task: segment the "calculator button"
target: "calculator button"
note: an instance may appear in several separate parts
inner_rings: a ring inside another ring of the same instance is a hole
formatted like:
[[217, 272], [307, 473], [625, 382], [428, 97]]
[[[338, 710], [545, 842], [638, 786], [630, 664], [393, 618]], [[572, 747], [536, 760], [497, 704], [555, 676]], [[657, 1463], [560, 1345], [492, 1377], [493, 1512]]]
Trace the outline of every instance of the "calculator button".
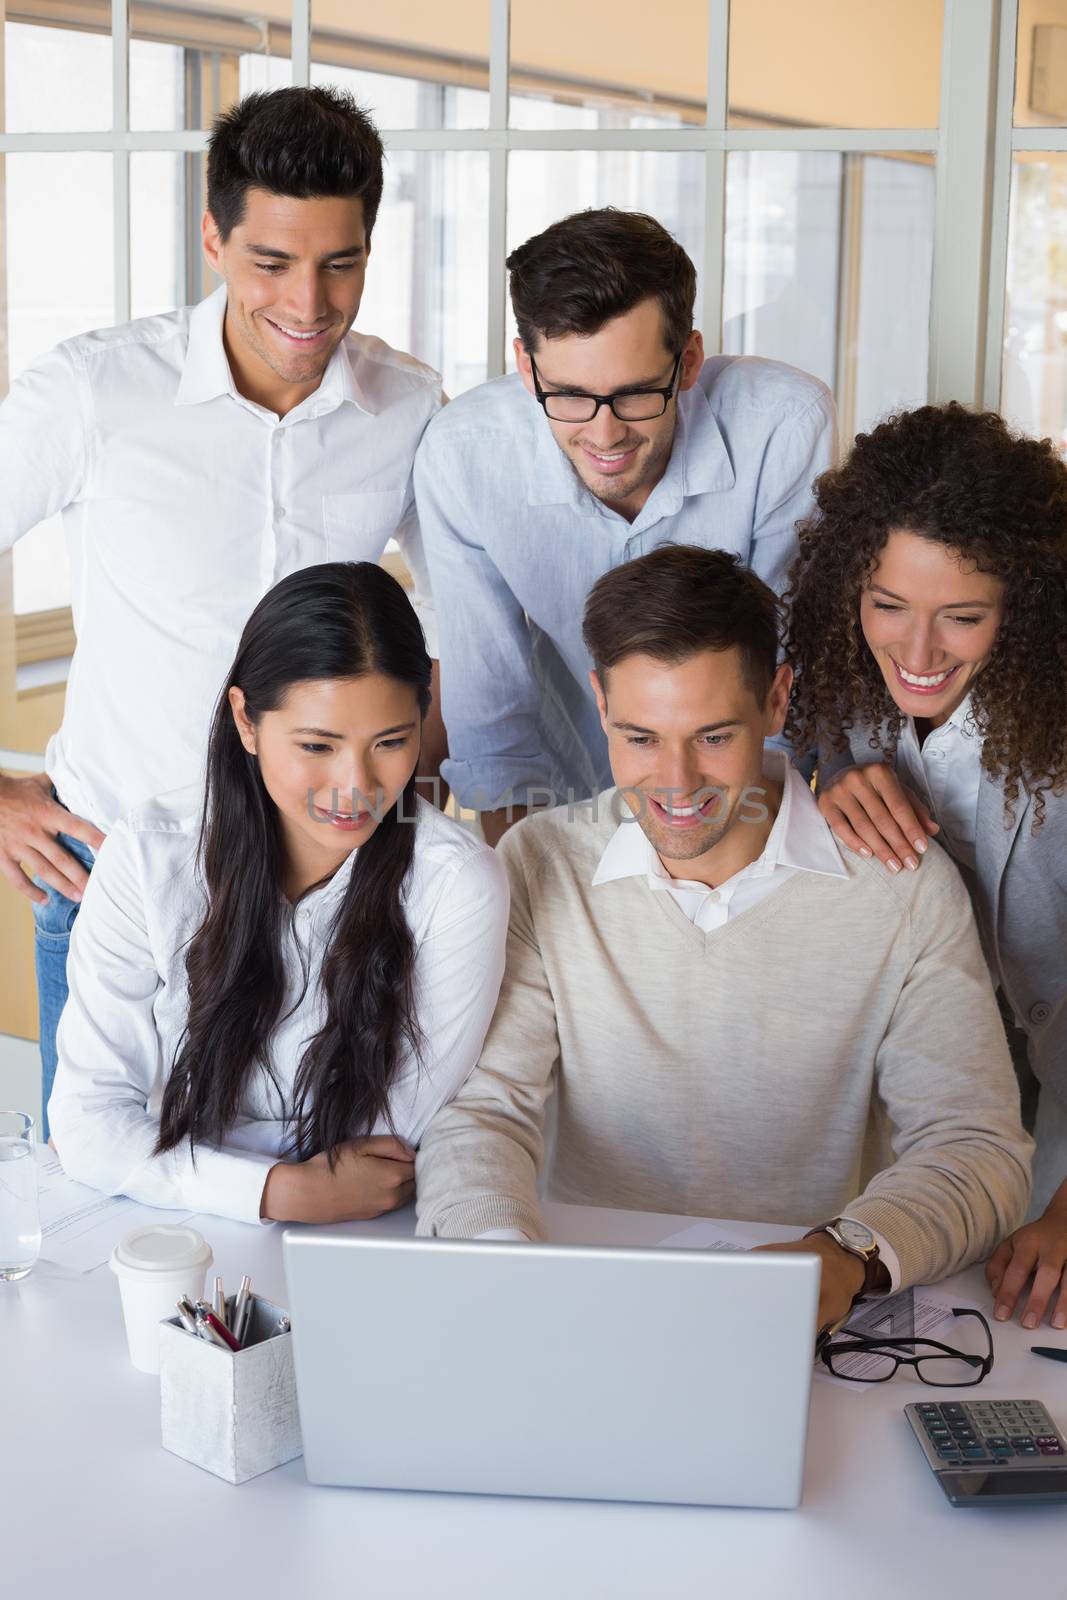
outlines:
[[958, 1462], [962, 1459], [960, 1453], [955, 1447], [940, 1445], [937, 1448], [937, 1453], [940, 1458]]
[[923, 1403], [918, 1405], [917, 1410], [919, 1415], [925, 1418], [935, 1418], [940, 1416], [940, 1411], [938, 1405], [931, 1403]]
[[958, 1403], [946, 1403], [942, 1405], [942, 1412], [945, 1417], [951, 1419], [965, 1420], [966, 1414], [964, 1407]]
[[1064, 1455], [1064, 1448], [1059, 1442], [1051, 1444], [1039, 1444], [1040, 1453], [1049, 1456]]
[[1010, 1450], [1010, 1443], [1007, 1437], [999, 1435], [986, 1436], [985, 1443], [990, 1450]]
[[963, 1447], [962, 1454], [965, 1459], [972, 1460], [988, 1460], [984, 1446], [975, 1445]]

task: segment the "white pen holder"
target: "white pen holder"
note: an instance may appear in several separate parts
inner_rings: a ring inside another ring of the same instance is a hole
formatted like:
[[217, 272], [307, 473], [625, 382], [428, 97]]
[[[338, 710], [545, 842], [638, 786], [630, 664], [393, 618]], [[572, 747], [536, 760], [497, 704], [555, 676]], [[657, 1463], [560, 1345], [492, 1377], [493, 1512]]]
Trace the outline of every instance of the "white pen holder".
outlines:
[[163, 1448], [236, 1485], [301, 1455], [302, 1447], [295, 1383], [291, 1331], [269, 1337], [286, 1311], [255, 1295], [243, 1349], [234, 1353], [187, 1331], [177, 1317], [160, 1325], [161, 1426]]

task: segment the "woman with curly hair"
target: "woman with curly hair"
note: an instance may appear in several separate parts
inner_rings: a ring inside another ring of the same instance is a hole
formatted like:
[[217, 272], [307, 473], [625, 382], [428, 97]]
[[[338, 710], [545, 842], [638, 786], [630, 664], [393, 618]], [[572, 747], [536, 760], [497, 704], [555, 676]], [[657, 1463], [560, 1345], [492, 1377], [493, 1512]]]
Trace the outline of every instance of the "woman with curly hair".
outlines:
[[1000, 1320], [1008, 1319], [1032, 1277], [1022, 1314], [1025, 1327], [1039, 1324], [1058, 1286], [1052, 1326], [1067, 1327], [1067, 467], [1048, 442], [1013, 435], [1000, 417], [950, 403], [895, 415], [857, 440], [846, 462], [817, 480], [815, 512], [799, 527], [800, 551], [791, 575], [786, 653], [796, 675], [787, 729], [796, 749], [819, 749], [819, 805], [840, 842], [896, 872], [918, 869], [930, 834], [952, 855], [967, 883], [1022, 1077], [1030, 1065], [1038, 1085], [1033, 1215], [1039, 1217], [1004, 1241], [986, 1268]]

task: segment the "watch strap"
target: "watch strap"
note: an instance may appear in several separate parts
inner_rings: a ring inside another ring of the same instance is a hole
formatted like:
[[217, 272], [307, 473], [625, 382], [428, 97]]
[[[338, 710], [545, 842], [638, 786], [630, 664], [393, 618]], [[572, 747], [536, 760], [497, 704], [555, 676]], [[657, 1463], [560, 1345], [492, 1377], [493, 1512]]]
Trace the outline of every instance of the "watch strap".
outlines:
[[804, 1237], [809, 1237], [816, 1233], [825, 1232], [843, 1249], [859, 1258], [864, 1264], [864, 1279], [853, 1301], [887, 1293], [892, 1284], [888, 1269], [881, 1258], [877, 1240], [866, 1250], [851, 1244], [840, 1234], [837, 1225], [843, 1219], [835, 1218], [810, 1230]]

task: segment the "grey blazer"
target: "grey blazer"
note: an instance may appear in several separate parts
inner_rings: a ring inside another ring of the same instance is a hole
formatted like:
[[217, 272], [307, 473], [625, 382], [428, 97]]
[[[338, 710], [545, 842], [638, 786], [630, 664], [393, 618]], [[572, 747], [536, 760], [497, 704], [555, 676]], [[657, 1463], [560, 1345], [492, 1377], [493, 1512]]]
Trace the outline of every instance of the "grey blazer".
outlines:
[[[1028, 1040], [1030, 1061], [1036, 1077], [1067, 1107], [1067, 795], [1046, 794], [1044, 822], [1035, 837], [1030, 833], [1035, 811], [1034, 799], [1023, 790], [1010, 825], [1004, 826], [1003, 786], [982, 775], [976, 822], [976, 888], [972, 898], [987, 950], [993, 953], [1002, 991]], [[833, 753], [819, 762], [817, 788], [850, 765], [865, 765], [884, 758], [869, 745], [869, 728], [856, 728], [850, 733], [850, 753]]]

